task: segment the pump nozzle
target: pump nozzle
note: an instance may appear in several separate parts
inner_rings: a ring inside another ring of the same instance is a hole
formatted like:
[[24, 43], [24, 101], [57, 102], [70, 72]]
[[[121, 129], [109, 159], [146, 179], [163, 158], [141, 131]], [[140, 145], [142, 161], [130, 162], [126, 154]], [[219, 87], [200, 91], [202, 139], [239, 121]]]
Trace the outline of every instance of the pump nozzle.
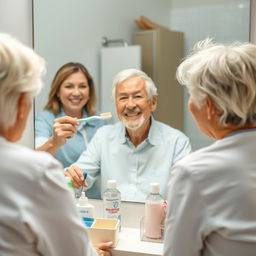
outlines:
[[84, 206], [88, 205], [88, 198], [86, 196], [85, 192], [83, 191], [80, 198], [78, 200], [79, 205]]

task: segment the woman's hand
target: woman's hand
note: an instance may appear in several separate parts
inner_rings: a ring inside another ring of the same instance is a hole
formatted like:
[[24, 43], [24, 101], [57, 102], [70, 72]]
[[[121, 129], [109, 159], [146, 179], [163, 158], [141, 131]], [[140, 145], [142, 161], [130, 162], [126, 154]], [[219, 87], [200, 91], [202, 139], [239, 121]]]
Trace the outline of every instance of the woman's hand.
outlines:
[[86, 181], [85, 180], [83, 184], [84, 177], [82, 172], [78, 166], [74, 165], [70, 166], [72, 167], [67, 168], [65, 172], [65, 176], [70, 176], [72, 181], [72, 186], [77, 189], [78, 189], [82, 186], [83, 186], [87, 187], [88, 185]]
[[37, 148], [36, 149], [36, 150], [49, 152], [53, 155], [55, 155], [59, 148], [65, 144], [66, 143], [66, 139], [71, 138], [72, 138], [74, 134], [77, 130], [75, 126], [79, 124], [77, 121], [77, 118], [70, 117], [68, 116], [63, 116], [65, 117], [61, 117], [54, 120], [53, 131], [53, 136], [52, 136], [41, 146]]
[[109, 242], [100, 243], [96, 245], [94, 245], [94, 247], [96, 250], [99, 256], [110, 256], [112, 255], [110, 250], [109, 249], [113, 246], [113, 242], [111, 241]]
[[52, 140], [53, 146], [60, 147], [66, 143], [66, 139], [72, 138], [75, 133], [77, 132], [76, 125], [80, 124], [77, 122], [77, 118], [75, 118], [68, 116], [63, 116], [65, 117], [61, 117], [54, 120], [53, 131], [53, 135]]

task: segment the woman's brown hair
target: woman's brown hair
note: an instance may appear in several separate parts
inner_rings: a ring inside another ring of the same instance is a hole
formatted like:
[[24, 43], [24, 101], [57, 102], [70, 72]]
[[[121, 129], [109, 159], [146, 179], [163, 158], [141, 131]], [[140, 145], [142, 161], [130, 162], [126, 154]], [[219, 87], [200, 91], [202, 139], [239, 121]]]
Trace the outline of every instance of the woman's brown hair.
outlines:
[[70, 75], [78, 72], [82, 72], [84, 74], [88, 81], [89, 89], [89, 99], [87, 103], [84, 107], [87, 111], [89, 115], [91, 115], [95, 114], [95, 110], [94, 110], [96, 103], [96, 96], [94, 82], [92, 77], [89, 73], [87, 69], [80, 63], [69, 62], [59, 68], [52, 82], [48, 101], [44, 108], [44, 109], [48, 109], [52, 110], [54, 114], [56, 114], [60, 113], [61, 102], [57, 96], [58, 93], [61, 85]]

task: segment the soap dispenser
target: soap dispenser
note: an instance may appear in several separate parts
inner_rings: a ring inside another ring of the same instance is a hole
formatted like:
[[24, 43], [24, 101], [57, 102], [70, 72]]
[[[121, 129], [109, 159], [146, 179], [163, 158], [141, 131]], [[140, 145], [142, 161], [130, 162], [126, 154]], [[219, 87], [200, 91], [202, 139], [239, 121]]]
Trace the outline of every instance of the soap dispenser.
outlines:
[[145, 204], [145, 235], [147, 238], [156, 239], [161, 239], [163, 236], [163, 225], [165, 212], [164, 205], [164, 200], [160, 194], [160, 188], [159, 183], [151, 183], [150, 186], [150, 193], [146, 199]]

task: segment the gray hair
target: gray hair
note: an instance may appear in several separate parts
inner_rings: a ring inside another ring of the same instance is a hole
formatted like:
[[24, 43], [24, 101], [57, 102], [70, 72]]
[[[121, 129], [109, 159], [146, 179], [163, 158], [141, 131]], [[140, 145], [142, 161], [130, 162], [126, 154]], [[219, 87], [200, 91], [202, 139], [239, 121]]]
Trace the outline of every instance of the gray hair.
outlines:
[[148, 95], [148, 99], [151, 100], [153, 96], [157, 96], [157, 89], [153, 81], [147, 74], [140, 70], [134, 69], [125, 69], [116, 74], [116, 75], [114, 78], [112, 86], [112, 95], [115, 100], [115, 98], [116, 88], [118, 84], [129, 78], [134, 77], [138, 77], [142, 78], [145, 82], [145, 87]]
[[243, 126], [255, 123], [256, 119], [256, 45], [248, 43], [242, 43], [236, 42], [230, 45], [218, 44], [214, 44], [211, 39], [207, 39], [196, 44], [192, 53], [178, 67], [176, 75], [179, 82], [188, 88], [192, 102], [201, 107], [208, 95], [213, 101], [218, 110], [220, 123], [223, 125], [230, 124]]
[[27, 93], [27, 95], [31, 100], [40, 90], [42, 86], [41, 76], [45, 68], [44, 60], [31, 49], [9, 35], [0, 33], [0, 114], [0, 126], [5, 130], [14, 125], [17, 114], [17, 103], [21, 93]]

